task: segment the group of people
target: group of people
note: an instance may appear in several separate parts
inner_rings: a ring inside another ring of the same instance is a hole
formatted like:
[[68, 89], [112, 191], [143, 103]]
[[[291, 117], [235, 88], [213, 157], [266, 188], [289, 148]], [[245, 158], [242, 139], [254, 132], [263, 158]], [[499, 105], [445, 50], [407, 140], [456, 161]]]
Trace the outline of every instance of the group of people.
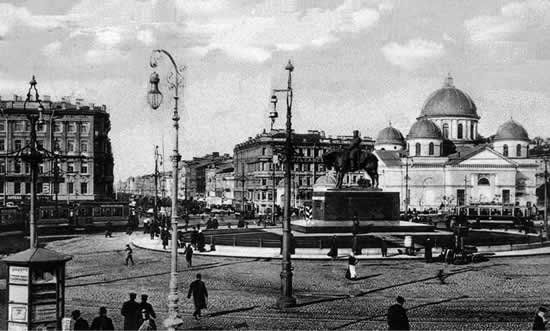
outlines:
[[124, 330], [137, 330], [141, 331], [150, 330], [158, 330], [155, 322], [156, 314], [151, 304], [147, 302], [148, 297], [145, 293], [141, 295], [141, 302], [136, 302], [137, 293], [129, 293], [129, 300], [123, 303], [121, 311], [121, 315], [124, 316]]

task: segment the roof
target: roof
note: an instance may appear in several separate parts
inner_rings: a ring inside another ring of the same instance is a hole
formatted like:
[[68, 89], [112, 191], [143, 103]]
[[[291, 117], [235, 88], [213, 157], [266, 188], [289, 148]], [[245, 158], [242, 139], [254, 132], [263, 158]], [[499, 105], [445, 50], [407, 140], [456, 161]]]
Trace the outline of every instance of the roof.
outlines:
[[68, 255], [61, 254], [49, 249], [41, 248], [31, 248], [6, 257], [3, 261], [9, 264], [26, 264], [43, 263], [62, 262], [66, 262], [72, 259], [72, 256]]
[[492, 149], [489, 144], [484, 144], [476, 147], [467, 152], [460, 152], [449, 155], [449, 159], [447, 163], [449, 165], [457, 165], [466, 160], [471, 158], [480, 153], [484, 151], [488, 151], [492, 153], [498, 157], [515, 166], [518, 164]]
[[444, 86], [431, 94], [427, 99], [421, 111], [420, 117], [426, 116], [431, 117], [439, 117], [443, 116], [456, 117], [467, 117], [479, 119], [476, 106], [470, 96], [454, 86], [452, 77], [449, 75], [445, 81]]
[[377, 150], [373, 152], [378, 158], [381, 162], [382, 162], [388, 167], [399, 167], [402, 165], [401, 156], [400, 152], [396, 151], [378, 150]]
[[407, 134], [407, 139], [423, 138], [434, 139], [443, 139], [441, 131], [437, 125], [429, 119], [425, 118], [419, 118], [413, 125], [410, 130], [408, 136]]
[[499, 127], [495, 136], [494, 137], [494, 141], [505, 140], [519, 140], [530, 141], [528, 134], [524, 127], [517, 122], [511, 119], [506, 122]]
[[405, 140], [401, 132], [395, 128], [393, 128], [390, 124], [390, 126], [383, 129], [379, 132], [377, 136], [375, 145], [382, 144], [398, 144], [403, 145], [405, 144]]

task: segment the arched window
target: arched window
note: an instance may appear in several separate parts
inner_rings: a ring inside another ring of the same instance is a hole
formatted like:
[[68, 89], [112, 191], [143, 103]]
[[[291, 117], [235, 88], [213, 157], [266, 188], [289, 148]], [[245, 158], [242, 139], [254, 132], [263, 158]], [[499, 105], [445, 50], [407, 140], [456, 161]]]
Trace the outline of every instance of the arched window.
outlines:
[[503, 146], [503, 154], [504, 156], [508, 156], [508, 146], [509, 145], [505, 144]]
[[381, 148], [382, 151], [386, 150], [384, 149], [386, 148]]
[[429, 144], [429, 155], [434, 155], [434, 144], [435, 143], [431, 142]]
[[479, 178], [478, 182], [478, 186], [486, 186], [490, 185], [489, 179], [485, 177], [481, 177], [483, 178]]
[[458, 125], [457, 133], [457, 137], [458, 139], [462, 139], [463, 137], [463, 125], [464, 124], [460, 123]]
[[415, 146], [415, 156], [420, 156], [421, 152], [421, 145], [420, 143], [416, 143]]
[[521, 144], [517, 144], [516, 149], [516, 155], [517, 157], [521, 157]]
[[448, 138], [449, 136], [449, 125], [446, 123], [444, 123], [443, 126], [443, 134], [444, 138]]
[[470, 139], [474, 140], [475, 139], [474, 132], [474, 125], [472, 122], [470, 125]]

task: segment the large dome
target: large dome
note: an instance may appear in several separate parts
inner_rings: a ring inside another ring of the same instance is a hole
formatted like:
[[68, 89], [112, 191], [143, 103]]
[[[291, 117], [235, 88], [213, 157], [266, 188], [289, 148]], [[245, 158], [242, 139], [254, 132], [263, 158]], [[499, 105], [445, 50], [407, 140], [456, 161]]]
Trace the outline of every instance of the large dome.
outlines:
[[523, 126], [511, 119], [503, 124], [499, 127], [496, 134], [494, 138], [495, 141], [504, 140], [520, 140], [529, 141], [528, 133]]
[[429, 119], [425, 118], [419, 118], [413, 125], [410, 130], [408, 136], [407, 134], [407, 139], [425, 138], [430, 139], [443, 139], [441, 131], [437, 125]]
[[378, 133], [375, 144], [377, 145], [382, 144], [397, 144], [404, 145], [405, 140], [401, 132], [390, 125], [390, 126], [383, 129]]
[[431, 117], [449, 116], [450, 117], [467, 117], [479, 119], [476, 106], [470, 97], [465, 93], [458, 89], [454, 86], [452, 77], [449, 75], [446, 80], [444, 86], [430, 95], [424, 105], [421, 111], [420, 117], [426, 116]]

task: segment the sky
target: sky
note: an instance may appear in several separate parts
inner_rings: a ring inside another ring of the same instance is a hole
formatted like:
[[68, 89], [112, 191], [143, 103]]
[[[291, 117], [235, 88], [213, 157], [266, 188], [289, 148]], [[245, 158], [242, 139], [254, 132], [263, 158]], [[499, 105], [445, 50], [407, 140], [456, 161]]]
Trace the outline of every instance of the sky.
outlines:
[[[34, 73], [40, 93], [56, 99], [66, 96], [106, 105], [111, 115], [112, 129], [110, 133], [115, 161], [115, 177], [119, 179], [152, 172], [154, 165], [154, 145], [164, 149], [167, 171], [174, 137], [171, 118], [173, 92], [166, 83], [172, 68], [167, 58], [160, 57], [156, 70], [160, 76], [164, 102], [158, 110], [152, 111], [146, 100], [149, 77], [153, 70], [149, 65], [152, 49], [168, 50], [183, 69], [184, 85], [180, 101], [180, 152], [185, 160], [213, 152], [232, 153], [234, 145], [269, 128], [270, 90], [286, 86], [285, 65], [289, 59], [294, 63], [293, 82], [294, 93], [293, 126], [299, 133], [311, 129], [322, 130], [331, 135], [350, 135], [355, 128], [365, 136], [373, 137], [390, 122], [406, 136], [428, 95], [442, 86], [446, 75], [451, 72], [456, 87], [469, 94], [476, 103], [480, 117], [479, 132], [485, 136], [493, 135], [500, 124], [511, 118], [522, 124], [531, 136], [547, 136], [550, 89], [550, 1], [403, 0], [23, 0], [0, 1], [0, 96], [9, 100], [13, 94], [23, 95]], [[274, 127], [283, 128], [284, 108], [280, 107], [280, 117]]]

